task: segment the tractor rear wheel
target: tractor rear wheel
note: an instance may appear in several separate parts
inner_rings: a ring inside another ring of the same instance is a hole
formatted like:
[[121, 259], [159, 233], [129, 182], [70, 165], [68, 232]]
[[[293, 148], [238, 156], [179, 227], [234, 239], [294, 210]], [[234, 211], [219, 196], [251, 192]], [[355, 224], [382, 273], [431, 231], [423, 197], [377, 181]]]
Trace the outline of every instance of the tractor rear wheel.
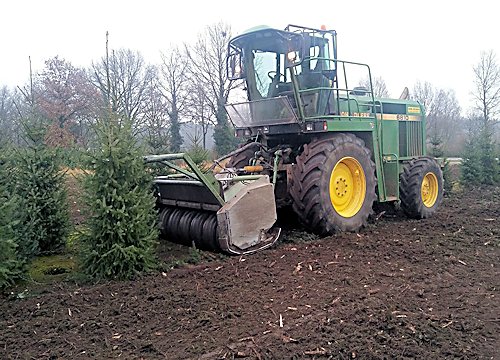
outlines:
[[441, 169], [438, 164], [434, 159], [427, 157], [423, 157], [418, 159], [413, 160], [406, 165], [403, 172], [400, 176], [400, 191], [401, 207], [408, 216], [419, 219], [430, 217], [437, 209], [442, 201], [443, 195], [443, 177]]
[[363, 140], [351, 134], [337, 134], [330, 138], [314, 141], [304, 146], [304, 150], [296, 159], [296, 165], [293, 170], [290, 189], [290, 194], [293, 200], [293, 208], [303, 223], [314, 231], [323, 235], [332, 233], [337, 230], [344, 231], [357, 231], [366, 224], [376, 197], [375, 186], [376, 186], [375, 165], [371, 159], [371, 154], [369, 149], [365, 147]]

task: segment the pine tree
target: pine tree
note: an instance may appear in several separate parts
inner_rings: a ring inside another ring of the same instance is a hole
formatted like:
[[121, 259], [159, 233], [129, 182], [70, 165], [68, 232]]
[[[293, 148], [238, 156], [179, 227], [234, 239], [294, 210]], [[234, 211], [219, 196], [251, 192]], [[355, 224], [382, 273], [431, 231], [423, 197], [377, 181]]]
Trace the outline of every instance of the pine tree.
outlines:
[[90, 214], [87, 224], [88, 230], [83, 237], [82, 271], [95, 278], [130, 278], [139, 273], [152, 269], [155, 265], [154, 251], [158, 233], [156, 223], [155, 203], [152, 190], [152, 177], [145, 169], [140, 148], [132, 133], [130, 121], [117, 118], [112, 114], [109, 119], [98, 125], [97, 134], [100, 149], [92, 156], [91, 163], [92, 172], [85, 181], [86, 200]]
[[451, 193], [453, 189], [452, 173], [451, 170], [449, 161], [446, 159], [444, 159], [444, 165], [442, 169], [443, 177], [443, 186], [445, 194], [445, 195]]
[[229, 153], [237, 147], [238, 143], [238, 139], [234, 135], [233, 131], [229, 125], [225, 118], [220, 120], [215, 127], [213, 137], [215, 142], [216, 150], [219, 155], [223, 155]]
[[492, 130], [489, 129], [489, 126], [485, 126], [481, 131], [479, 135], [478, 142], [478, 149], [479, 155], [478, 159], [481, 169], [481, 177], [482, 183], [487, 184], [495, 184], [497, 180], [499, 171], [498, 164], [495, 158], [494, 151], [494, 147], [495, 147], [492, 134]]
[[49, 148], [42, 144], [36, 144], [24, 149], [20, 149], [16, 160], [15, 185], [15, 191], [21, 202], [22, 211], [20, 215], [20, 222], [17, 227], [22, 241], [19, 245], [18, 251], [22, 257], [28, 258], [41, 253], [44, 254], [58, 252], [64, 248], [69, 228], [69, 216], [67, 199], [64, 181], [64, 175], [58, 161], [59, 157], [56, 150]]
[[210, 152], [204, 148], [202, 144], [202, 135], [196, 131], [192, 136], [188, 135], [189, 140], [190, 144], [187, 150], [188, 154], [196, 165], [203, 168], [205, 162], [209, 161]]
[[170, 128], [170, 151], [175, 153], [180, 152], [180, 151], [183, 141], [182, 137], [180, 133], [180, 125], [178, 111], [176, 111], [175, 114], [170, 114], [170, 123], [171, 121]]
[[16, 234], [13, 227], [16, 225], [15, 214], [16, 198], [9, 194], [8, 183], [7, 178], [8, 174], [4, 167], [4, 163], [2, 159], [0, 159], [0, 289], [1, 289], [13, 284], [15, 280], [20, 274], [20, 270], [22, 263], [17, 257], [16, 247], [17, 248]]
[[479, 150], [477, 146], [477, 136], [474, 135], [472, 131], [469, 131], [468, 135], [465, 142], [463, 156], [463, 160], [461, 168], [461, 179], [463, 183], [472, 184], [478, 184], [482, 183], [482, 171], [480, 161], [480, 157]]
[[495, 143], [493, 139], [493, 130], [491, 124], [484, 121], [484, 119], [479, 116], [469, 119], [469, 128], [464, 149], [462, 167], [462, 181], [474, 184], [494, 184], [500, 180], [500, 169], [498, 161], [495, 158]]

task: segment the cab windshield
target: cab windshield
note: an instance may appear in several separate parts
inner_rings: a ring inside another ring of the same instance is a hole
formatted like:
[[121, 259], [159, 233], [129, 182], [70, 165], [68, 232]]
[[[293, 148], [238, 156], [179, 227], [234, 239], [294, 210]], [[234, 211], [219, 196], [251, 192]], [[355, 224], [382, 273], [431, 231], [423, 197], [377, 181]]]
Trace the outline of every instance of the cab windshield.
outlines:
[[280, 73], [284, 72], [284, 54], [272, 52], [256, 50], [252, 50], [253, 65], [255, 76], [256, 89], [263, 98], [267, 98], [270, 94], [270, 89], [275, 81], [279, 80]]
[[270, 29], [247, 34], [235, 39], [232, 44], [235, 48], [239, 48], [243, 54], [243, 58], [247, 85], [250, 100], [257, 100], [269, 98], [273, 96], [271, 89], [276, 83], [285, 81], [285, 72], [286, 66], [285, 62], [286, 56], [289, 52], [299, 52], [302, 46], [302, 35], [278, 30]]
[[[275, 30], [266, 36], [267, 33], [260, 34], [250, 34], [240, 39], [241, 43], [249, 97], [251, 101], [276, 97], [282, 92], [291, 91], [291, 79], [290, 68], [295, 76], [298, 76], [300, 89], [314, 87], [307, 82], [308, 74], [314, 72], [319, 74], [324, 70], [330, 69], [329, 58], [329, 43], [327, 39], [313, 36], [304, 38], [300, 35]], [[306, 79], [302, 81], [300, 75]], [[292, 59], [295, 64], [290, 63]]]

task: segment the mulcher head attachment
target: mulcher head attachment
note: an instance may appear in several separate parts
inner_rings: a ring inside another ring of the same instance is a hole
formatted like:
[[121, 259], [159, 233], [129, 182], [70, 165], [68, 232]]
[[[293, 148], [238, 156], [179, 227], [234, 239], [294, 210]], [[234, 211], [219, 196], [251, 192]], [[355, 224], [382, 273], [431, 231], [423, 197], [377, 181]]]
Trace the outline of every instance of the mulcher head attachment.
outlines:
[[[172, 169], [175, 173], [155, 178], [155, 188], [159, 212], [159, 222], [162, 235], [169, 240], [195, 246], [199, 248], [224, 252], [237, 255], [255, 252], [269, 247], [275, 243], [280, 234], [280, 228], [273, 228], [276, 218], [276, 208], [273, 185], [267, 175], [247, 175], [239, 176], [229, 170], [216, 175], [202, 172], [186, 154], [170, 154], [168, 155], [153, 155], [145, 158], [146, 162], [158, 162]], [[187, 166], [183, 167], [173, 162], [182, 159]]]

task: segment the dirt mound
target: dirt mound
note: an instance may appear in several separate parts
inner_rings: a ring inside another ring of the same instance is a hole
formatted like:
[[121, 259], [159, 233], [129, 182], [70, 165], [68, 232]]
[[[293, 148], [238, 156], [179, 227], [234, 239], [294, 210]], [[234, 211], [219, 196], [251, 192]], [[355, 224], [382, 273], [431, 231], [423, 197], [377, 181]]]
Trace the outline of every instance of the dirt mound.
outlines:
[[112, 282], [82, 287], [69, 284], [54, 285], [44, 293], [21, 300], [1, 299], [1, 316], [0, 358], [121, 358], [216, 359], [246, 358], [257, 359], [293, 359], [300, 358], [329, 359], [500, 359], [500, 226], [500, 188], [484, 188], [474, 192], [460, 194], [446, 199], [436, 217], [420, 221], [386, 214], [359, 234], [342, 234], [324, 239], [282, 244], [271, 250], [246, 257], [232, 257], [155, 274], [131, 282]]

